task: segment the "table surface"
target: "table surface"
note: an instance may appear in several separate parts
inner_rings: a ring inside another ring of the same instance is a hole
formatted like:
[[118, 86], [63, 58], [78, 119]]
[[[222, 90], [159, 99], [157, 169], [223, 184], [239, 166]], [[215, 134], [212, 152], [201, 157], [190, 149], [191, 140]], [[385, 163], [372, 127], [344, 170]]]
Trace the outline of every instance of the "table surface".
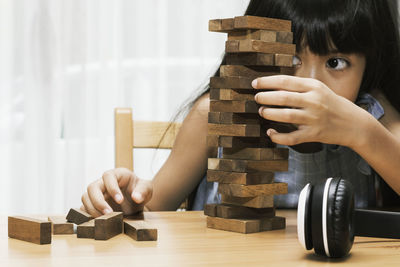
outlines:
[[206, 218], [201, 211], [179, 212], [151, 212], [145, 213], [145, 219], [151, 222], [158, 230], [158, 241], [138, 242], [125, 235], [121, 234], [106, 241], [100, 241], [89, 239], [79, 239], [74, 235], [52, 235], [52, 244], [46, 245], [40, 245], [9, 238], [7, 234], [7, 216], [0, 217], [1, 230], [0, 239], [0, 266], [129, 266], [187, 266], [191, 265], [204, 266], [244, 265], [249, 266], [265, 265], [272, 266], [323, 266], [333, 264], [360, 266], [400, 266], [400, 241], [395, 240], [360, 237], [356, 237], [350, 256], [342, 259], [330, 259], [315, 255], [312, 251], [307, 251], [302, 248], [297, 239], [296, 216], [296, 210], [278, 210], [276, 215], [287, 217], [287, 229], [249, 234], [242, 234], [206, 228]]

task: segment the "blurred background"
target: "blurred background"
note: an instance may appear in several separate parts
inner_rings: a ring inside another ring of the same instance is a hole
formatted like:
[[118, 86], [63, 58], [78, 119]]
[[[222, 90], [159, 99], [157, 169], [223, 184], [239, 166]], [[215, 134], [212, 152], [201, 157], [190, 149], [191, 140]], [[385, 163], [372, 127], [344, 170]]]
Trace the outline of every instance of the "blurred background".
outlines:
[[[208, 20], [243, 15], [248, 0], [24, 0], [0, 0], [0, 211], [2, 215], [37, 213], [65, 213], [70, 207], [80, 207], [80, 199], [88, 184], [101, 176], [104, 171], [114, 167], [114, 139], [113, 108], [118, 107], [132, 107], [135, 119], [141, 120], [170, 120], [178, 109], [206, 83], [219, 64], [224, 47], [225, 34], [208, 33]], [[135, 169], [140, 178], [151, 179], [169, 153], [162, 151], [135, 151]]]

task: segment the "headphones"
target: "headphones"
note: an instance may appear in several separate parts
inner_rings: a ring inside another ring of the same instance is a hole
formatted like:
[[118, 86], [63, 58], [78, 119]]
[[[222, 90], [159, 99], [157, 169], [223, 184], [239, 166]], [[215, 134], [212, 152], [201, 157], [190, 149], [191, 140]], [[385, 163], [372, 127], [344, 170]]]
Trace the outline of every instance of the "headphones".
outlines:
[[351, 183], [346, 180], [339, 178], [328, 178], [325, 182], [314, 185], [308, 184], [303, 188], [299, 196], [297, 215], [297, 229], [299, 242], [307, 251], [313, 248], [316, 254], [332, 257], [342, 257], [348, 254], [353, 244], [354, 236], [378, 237], [383, 238], [400, 238], [400, 213], [392, 212], [370, 210], [354, 209], [354, 192]]

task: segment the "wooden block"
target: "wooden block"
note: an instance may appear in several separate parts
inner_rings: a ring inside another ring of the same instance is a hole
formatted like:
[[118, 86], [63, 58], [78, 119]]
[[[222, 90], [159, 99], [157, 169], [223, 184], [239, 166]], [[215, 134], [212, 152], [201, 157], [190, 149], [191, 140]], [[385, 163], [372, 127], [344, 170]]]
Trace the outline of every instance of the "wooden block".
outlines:
[[213, 135], [208, 135], [207, 138], [207, 146], [210, 147], [218, 147], [219, 140], [219, 136]]
[[220, 68], [220, 77], [228, 77], [239, 76], [254, 79], [258, 77], [277, 75], [281, 73], [276, 71], [273, 71], [277, 69], [275, 67], [257, 66], [232, 65], [221, 65]]
[[275, 208], [271, 207], [272, 208], [252, 208], [227, 204], [220, 204], [216, 206], [217, 213], [217, 217], [223, 218], [234, 219], [252, 219], [267, 218], [274, 217], [275, 215]]
[[223, 124], [254, 124], [259, 125], [261, 124], [263, 119], [257, 114], [253, 113], [243, 113], [223, 112], [209, 112], [208, 117], [208, 122], [210, 123]]
[[250, 125], [240, 124], [218, 124], [208, 123], [208, 134], [211, 135], [235, 136], [256, 137], [257, 137], [261, 136], [260, 127], [259, 125], [249, 124]]
[[253, 148], [247, 147], [245, 148], [227, 148], [223, 149], [223, 158], [230, 159], [242, 159], [257, 160], [288, 159], [289, 151], [287, 148]]
[[65, 217], [65, 216], [49, 216], [48, 219], [52, 224], [52, 233], [53, 235], [64, 234], [74, 234], [73, 223], [68, 223]]
[[212, 182], [226, 183], [233, 184], [251, 185], [258, 184], [266, 184], [274, 182], [274, 172], [265, 172], [249, 173], [233, 172], [221, 171], [211, 170], [207, 170], [207, 181]]
[[[274, 57], [274, 65], [279, 66], [288, 67], [292, 67], [293, 65], [293, 57], [292, 55], [280, 54], [275, 54]], [[284, 75], [285, 74], [290, 75], [294, 75], [293, 74], [294, 69], [285, 69]]]
[[157, 239], [158, 233], [157, 235], [157, 230], [148, 223], [145, 221], [124, 221], [124, 233], [132, 238], [137, 241], [156, 241]]
[[77, 238], [90, 238], [94, 239], [95, 235], [95, 220], [93, 219], [89, 221], [81, 224], [77, 226]]
[[278, 31], [277, 34], [276, 38], [276, 42], [282, 43], [286, 43], [291, 44], [293, 43], [293, 33], [289, 31]]
[[217, 217], [207, 217], [207, 227], [210, 228], [235, 232], [242, 233], [253, 233], [263, 231], [276, 230], [285, 228], [285, 218], [281, 217], [276, 217], [257, 219], [229, 219]]
[[253, 79], [246, 77], [234, 76], [232, 77], [211, 77], [210, 80], [210, 88], [220, 88], [241, 89], [246, 89], [253, 90], [255, 94], [256, 93], [255, 89], [251, 86], [251, 81], [252, 83]]
[[228, 18], [224, 19], [217, 19], [209, 20], [209, 31], [212, 32], [229, 32], [233, 30], [234, 30], [234, 19], [232, 18]]
[[88, 221], [94, 218], [88, 213], [79, 209], [71, 208], [69, 212], [66, 217], [67, 221], [70, 222], [74, 223], [78, 225]]
[[[263, 134], [260, 138], [256, 137], [242, 137], [222, 136], [218, 137], [218, 141], [217, 139], [218, 145], [216, 146], [227, 148], [233, 148], [254, 147], [273, 147], [276, 145], [268, 138], [267, 138], [266, 134]], [[216, 142], [215, 139], [214, 142]]]
[[296, 48], [294, 44], [277, 43], [269, 42], [265, 42], [257, 40], [227, 40], [225, 47], [226, 52], [231, 53], [252, 52], [256, 52], [272, 54], [283, 54], [294, 55], [296, 51]]
[[51, 244], [51, 222], [47, 221], [39, 220], [22, 216], [8, 216], [8, 237], [13, 238], [38, 244]]
[[290, 32], [291, 30], [291, 25], [292, 27], [291, 21], [272, 18], [261, 17], [255, 16], [238, 16], [234, 18], [234, 28], [237, 29], [256, 29], [276, 31], [283, 31]]
[[232, 31], [228, 32], [228, 40], [242, 40], [246, 39], [259, 40], [267, 42], [274, 42], [287, 43], [291, 44], [293, 41], [293, 33], [291, 32], [274, 31], [262, 30], [235, 30], [237, 31]]
[[266, 231], [284, 229], [286, 226], [286, 221], [284, 217], [275, 216], [275, 217], [263, 219], [260, 223], [260, 231]]
[[210, 216], [214, 217], [217, 216], [217, 204], [206, 204], [204, 207], [204, 213], [206, 216]]
[[287, 183], [274, 183], [270, 184], [249, 185], [227, 184], [218, 184], [218, 191], [220, 194], [229, 195], [237, 197], [254, 197], [262, 195], [270, 195], [287, 194], [288, 190]]
[[288, 160], [236, 160], [230, 159], [212, 158], [208, 158], [208, 169], [215, 170], [227, 171], [240, 172], [273, 172], [288, 171]]
[[[226, 56], [226, 64], [231, 65], [238, 65], [257, 66], [274, 66], [274, 60], [275, 56], [274, 54], [254, 53], [227, 53]], [[275, 71], [279, 72], [280, 70], [278, 66]]]
[[248, 207], [259, 208], [264, 208], [273, 207], [274, 205], [274, 196], [270, 195], [271, 196], [265, 196], [265, 195], [254, 197], [236, 197], [228, 195], [221, 194], [221, 202], [223, 203], [236, 205]]
[[119, 234], [122, 233], [123, 221], [122, 223], [123, 217], [123, 213], [121, 212], [111, 212], [113, 213], [106, 214], [96, 218], [95, 221], [94, 238], [97, 240], [107, 240], [114, 236]]
[[242, 100], [224, 101], [219, 101], [211, 100], [210, 103], [210, 111], [213, 112], [225, 112], [246, 113], [256, 113], [258, 114], [259, 105], [254, 101], [247, 100], [241, 101]]
[[226, 89], [222, 89], [210, 88], [210, 100], [245, 100], [254, 101], [255, 99], [255, 93], [251, 92], [249, 94], [248, 90], [242, 91], [244, 90]]

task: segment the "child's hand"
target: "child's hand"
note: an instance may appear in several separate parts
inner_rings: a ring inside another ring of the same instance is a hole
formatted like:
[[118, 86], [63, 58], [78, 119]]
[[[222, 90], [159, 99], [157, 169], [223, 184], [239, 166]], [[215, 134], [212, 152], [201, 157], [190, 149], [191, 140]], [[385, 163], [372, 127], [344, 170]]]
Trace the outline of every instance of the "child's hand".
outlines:
[[95, 181], [88, 186], [87, 191], [82, 197], [83, 206], [81, 208], [90, 214], [95, 217], [114, 211], [121, 211], [125, 214], [132, 214], [143, 210], [144, 206], [151, 198], [153, 189], [151, 181], [140, 179], [130, 170], [123, 168], [118, 168], [105, 172], [102, 177], [102, 178]]
[[[292, 146], [298, 144], [308, 142], [317, 142], [350, 146], [354, 140], [354, 136], [358, 136], [357, 128], [354, 124], [360, 116], [360, 111], [365, 112], [349, 100], [336, 94], [323, 83], [315, 79], [281, 75], [258, 78], [252, 82], [255, 89], [270, 89], [273, 91], [261, 92], [256, 94], [255, 99], [261, 106], [259, 112], [262, 117], [269, 120], [294, 124], [298, 126], [298, 129], [289, 133], [280, 133], [273, 129], [268, 129], [267, 133], [273, 142], [284, 145]], [[286, 106], [281, 108], [267, 107], [272, 105], [275, 106]]]

